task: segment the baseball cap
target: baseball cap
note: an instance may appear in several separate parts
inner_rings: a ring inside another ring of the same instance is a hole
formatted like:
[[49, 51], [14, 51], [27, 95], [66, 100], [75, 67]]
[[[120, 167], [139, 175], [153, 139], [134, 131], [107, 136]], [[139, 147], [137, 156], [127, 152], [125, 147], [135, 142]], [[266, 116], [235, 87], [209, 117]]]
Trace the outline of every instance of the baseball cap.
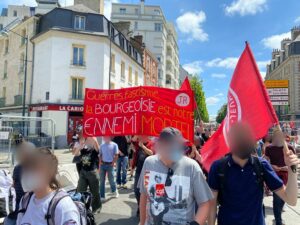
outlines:
[[177, 129], [172, 127], [165, 127], [161, 132], [159, 136], [158, 141], [164, 141], [168, 142], [179, 141], [185, 143], [189, 141], [187, 140], [183, 137], [181, 132]]

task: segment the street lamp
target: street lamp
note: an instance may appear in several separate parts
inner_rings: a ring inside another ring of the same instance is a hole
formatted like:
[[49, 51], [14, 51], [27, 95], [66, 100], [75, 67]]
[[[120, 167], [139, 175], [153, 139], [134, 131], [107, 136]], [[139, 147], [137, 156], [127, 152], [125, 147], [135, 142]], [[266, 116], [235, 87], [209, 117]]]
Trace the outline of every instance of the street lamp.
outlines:
[[28, 54], [28, 35], [24, 36], [19, 34], [19, 33], [12, 31], [14, 30], [9, 30], [3, 29], [0, 33], [4, 34], [4, 35], [8, 36], [8, 32], [11, 32], [23, 38], [25, 38], [24, 39], [26, 43], [25, 58], [24, 73], [23, 90], [22, 107], [22, 114], [23, 118], [25, 116], [26, 108], [26, 95], [27, 77], [27, 72]]

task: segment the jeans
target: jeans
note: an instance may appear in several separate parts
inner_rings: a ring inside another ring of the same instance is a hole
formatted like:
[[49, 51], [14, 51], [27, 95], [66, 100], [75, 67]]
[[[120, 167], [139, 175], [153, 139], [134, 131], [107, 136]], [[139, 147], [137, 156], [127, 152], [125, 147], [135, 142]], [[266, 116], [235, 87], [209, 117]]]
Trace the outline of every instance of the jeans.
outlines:
[[127, 173], [128, 157], [126, 156], [121, 156], [118, 158], [117, 165], [117, 174], [116, 181], [118, 185], [124, 184], [123, 185], [127, 183]]
[[105, 186], [106, 174], [108, 175], [108, 179], [110, 184], [111, 190], [112, 193], [116, 192], [116, 184], [114, 178], [114, 169], [112, 165], [104, 164], [102, 164], [100, 168], [100, 192], [101, 198], [105, 198]]
[[98, 170], [91, 171], [87, 171], [83, 169], [81, 169], [78, 184], [77, 191], [80, 192], [86, 192], [89, 186], [89, 189], [92, 195], [92, 210], [94, 211], [98, 211], [96, 210], [101, 209], [102, 205], [101, 200], [99, 194], [99, 175], [97, 171]]
[[282, 213], [283, 207], [285, 203], [279, 196], [274, 193], [273, 194], [273, 211], [275, 219], [275, 224], [278, 225], [282, 225], [282, 215], [281, 217]]
[[135, 175], [134, 186], [134, 191], [135, 195], [138, 205], [139, 208], [140, 198], [140, 191], [138, 186], [138, 182], [140, 177], [140, 173], [136, 173]]

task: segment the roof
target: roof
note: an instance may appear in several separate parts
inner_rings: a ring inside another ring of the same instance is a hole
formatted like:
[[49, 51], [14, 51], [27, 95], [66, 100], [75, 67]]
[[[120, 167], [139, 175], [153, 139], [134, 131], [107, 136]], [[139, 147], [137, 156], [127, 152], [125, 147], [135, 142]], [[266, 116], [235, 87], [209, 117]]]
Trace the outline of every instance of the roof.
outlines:
[[77, 5], [67, 6], [69, 7], [65, 7], [63, 8], [78, 12], [87, 13], [93, 13], [98, 14], [97, 12], [93, 10], [82, 4], [75, 4]]

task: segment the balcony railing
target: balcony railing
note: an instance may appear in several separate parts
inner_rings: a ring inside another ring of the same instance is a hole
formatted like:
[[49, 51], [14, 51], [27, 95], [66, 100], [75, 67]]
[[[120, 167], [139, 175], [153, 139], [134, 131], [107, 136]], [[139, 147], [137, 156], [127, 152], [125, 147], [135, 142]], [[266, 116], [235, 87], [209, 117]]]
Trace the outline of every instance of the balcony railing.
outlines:
[[71, 66], [86, 67], [86, 62], [84, 61], [73, 61], [72, 59], [71, 64]]
[[71, 100], [75, 100], [80, 101], [84, 100], [84, 96], [82, 95], [77, 95], [79, 94], [75, 95], [70, 95], [69, 98]]
[[22, 105], [22, 101], [23, 99], [22, 95], [15, 95], [14, 98], [14, 105], [17, 106]]
[[1, 97], [3, 98], [0, 98], [0, 108], [3, 107], [5, 107], [6, 102], [6, 98], [5, 97]]

